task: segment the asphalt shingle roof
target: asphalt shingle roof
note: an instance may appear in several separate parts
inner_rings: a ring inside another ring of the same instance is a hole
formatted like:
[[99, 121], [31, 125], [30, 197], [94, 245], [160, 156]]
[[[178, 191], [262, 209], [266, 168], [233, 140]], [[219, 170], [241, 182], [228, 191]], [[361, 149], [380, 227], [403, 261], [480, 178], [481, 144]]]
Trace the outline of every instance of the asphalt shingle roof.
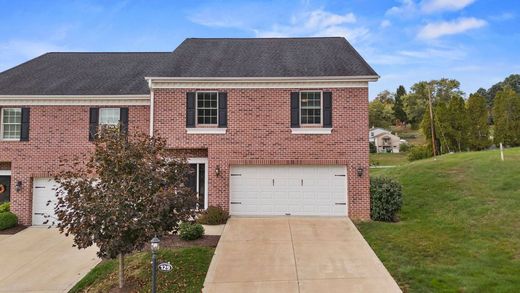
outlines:
[[48, 53], [6, 71], [0, 73], [0, 95], [103, 95], [146, 94], [150, 92], [144, 77], [321, 77], [344, 76], [373, 76], [378, 75], [343, 37], [332, 37], [328, 38], [249, 38], [235, 39], [231, 38], [207, 39], [191, 38], [185, 40], [174, 52], [98, 53]]

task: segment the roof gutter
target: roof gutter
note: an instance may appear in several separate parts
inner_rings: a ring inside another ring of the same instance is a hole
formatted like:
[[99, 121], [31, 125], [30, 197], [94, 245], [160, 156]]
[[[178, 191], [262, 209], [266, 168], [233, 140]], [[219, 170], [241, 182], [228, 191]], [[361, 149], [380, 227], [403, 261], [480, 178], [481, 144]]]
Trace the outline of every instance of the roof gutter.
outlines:
[[73, 106], [92, 105], [111, 105], [115, 106], [120, 105], [149, 105], [151, 96], [139, 94], [140, 95], [0, 95], [0, 104], [4, 106], [29, 105], [48, 105], [65, 106], [69, 105]]
[[312, 89], [335, 88], [367, 88], [369, 82], [378, 80], [379, 76], [375, 75], [371, 76], [350, 76], [328, 77], [145, 77], [152, 89], [157, 88], [176, 88], [180, 89], [191, 88], [203, 89], [228, 88], [275, 88], [282, 89], [293, 88]]
[[310, 82], [323, 81], [364, 81], [369, 82], [376, 81], [381, 77], [378, 75], [368, 75], [366, 76], [337, 76], [293, 77], [145, 77], [146, 80], [150, 80], [154, 82], [162, 82], [160, 81], [169, 82], [181, 81], [184, 82], [238, 82], [242, 81], [247, 82], [253, 82], [257, 81], [262, 82], [291, 81], [306, 81]]

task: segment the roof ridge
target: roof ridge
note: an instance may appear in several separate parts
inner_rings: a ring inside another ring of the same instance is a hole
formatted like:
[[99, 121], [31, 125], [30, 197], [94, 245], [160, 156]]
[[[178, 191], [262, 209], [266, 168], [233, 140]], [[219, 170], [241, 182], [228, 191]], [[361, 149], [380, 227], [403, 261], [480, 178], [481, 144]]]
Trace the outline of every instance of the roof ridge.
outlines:
[[344, 37], [338, 36], [324, 36], [322, 37], [262, 37], [242, 38], [231, 38], [233, 37], [218, 38], [212, 37], [214, 38], [188, 38], [185, 40], [252, 40], [273, 39], [344, 39]]
[[85, 51], [50, 51], [40, 56], [43, 56], [49, 54], [160, 54], [173, 53], [170, 51], [114, 51], [95, 51], [91, 52]]

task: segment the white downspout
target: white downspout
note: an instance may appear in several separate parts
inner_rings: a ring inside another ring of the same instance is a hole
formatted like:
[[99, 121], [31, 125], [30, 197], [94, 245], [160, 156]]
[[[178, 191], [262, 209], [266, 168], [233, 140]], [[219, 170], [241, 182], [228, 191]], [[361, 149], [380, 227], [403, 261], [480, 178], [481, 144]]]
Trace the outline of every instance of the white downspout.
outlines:
[[148, 83], [150, 90], [150, 118], [150, 128], [149, 126], [150, 131], [149, 135], [152, 136], [153, 136], [154, 132], [154, 92], [152, 86], [152, 80], [150, 79], [149, 78]]

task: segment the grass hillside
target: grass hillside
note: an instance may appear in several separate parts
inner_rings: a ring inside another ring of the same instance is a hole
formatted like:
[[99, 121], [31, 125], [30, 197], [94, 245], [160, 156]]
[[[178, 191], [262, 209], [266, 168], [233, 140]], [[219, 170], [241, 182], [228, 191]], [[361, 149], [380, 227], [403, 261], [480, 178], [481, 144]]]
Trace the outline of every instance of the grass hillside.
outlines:
[[436, 158], [408, 163], [395, 168], [371, 170], [371, 176], [386, 175], [397, 178], [403, 184], [404, 200], [399, 223], [383, 223], [379, 222], [359, 223], [358, 228], [405, 292], [520, 292], [520, 148], [505, 150], [505, 162], [500, 161], [499, 151], [476, 152], [447, 155]]

